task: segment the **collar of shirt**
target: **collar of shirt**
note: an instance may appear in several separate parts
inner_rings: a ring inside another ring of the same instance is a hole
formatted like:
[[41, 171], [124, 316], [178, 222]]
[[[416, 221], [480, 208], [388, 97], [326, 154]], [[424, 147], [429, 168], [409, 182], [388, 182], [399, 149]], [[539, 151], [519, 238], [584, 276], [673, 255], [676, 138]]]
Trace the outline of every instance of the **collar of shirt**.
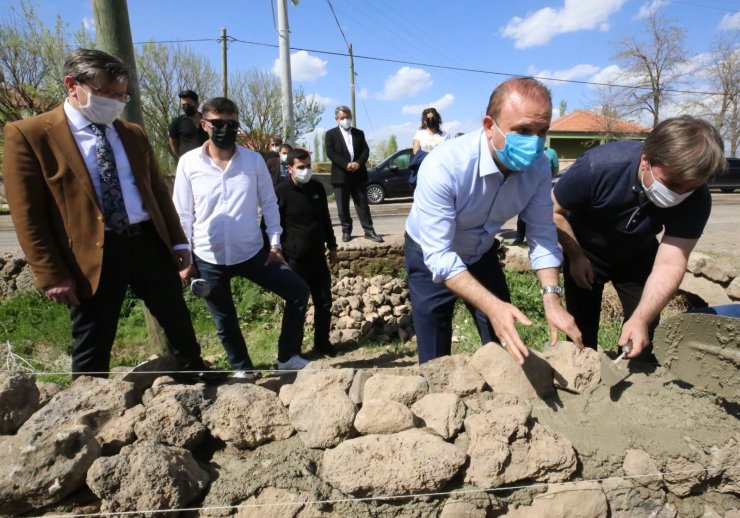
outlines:
[[[69, 99], [66, 98], [63, 106], [65, 114], [73, 131], [78, 131], [87, 128], [93, 123], [88, 119], [78, 110], [70, 104]], [[112, 127], [112, 124], [107, 124], [106, 128]]]
[[479, 176], [484, 177], [491, 174], [497, 173], [502, 174], [494, 160], [489, 147], [489, 140], [485, 132], [485, 128], [480, 129], [479, 163]]
[[225, 173], [229, 168], [230, 165], [239, 161], [241, 154], [239, 145], [235, 145], [235, 151], [229, 159], [226, 168], [222, 170], [216, 163], [214, 159], [206, 152], [207, 147], [210, 141], [211, 140], [207, 140], [199, 149], [199, 156], [202, 161], [207, 164], [215, 168], [220, 170]]

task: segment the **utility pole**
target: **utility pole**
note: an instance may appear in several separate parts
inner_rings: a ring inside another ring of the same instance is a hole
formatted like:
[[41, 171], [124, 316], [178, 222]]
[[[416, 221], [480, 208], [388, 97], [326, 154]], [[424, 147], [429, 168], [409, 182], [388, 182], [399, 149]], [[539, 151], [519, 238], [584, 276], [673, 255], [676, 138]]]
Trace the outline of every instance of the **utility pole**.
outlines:
[[95, 19], [97, 43], [98, 48], [121, 59], [128, 66], [130, 77], [128, 87], [128, 92], [131, 98], [124, 111], [123, 118], [143, 126], [143, 117], [139, 87], [128, 12], [126, 0], [91, 0]]
[[[126, 0], [92, 0], [92, 4], [96, 26], [97, 44], [100, 49], [119, 58], [127, 65], [129, 72], [128, 93], [131, 97], [123, 113], [123, 119], [144, 126], [139, 87], [129, 18]], [[167, 339], [161, 327], [142, 302], [142, 307], [148, 334], [149, 345], [162, 357], [171, 355]]]
[[[286, 142], [293, 145], [295, 137], [291, 71], [290, 56], [289, 29], [287, 11], [287, 0], [277, 0], [278, 7], [279, 45], [281, 72], [282, 100], [282, 115]], [[297, 4], [297, 0], [293, 0], [293, 4]]]
[[349, 44], [348, 48], [349, 48], [350, 75], [351, 102], [352, 118], [352, 123], [356, 128], [356, 122], [355, 99], [355, 77], [353, 55], [352, 44]]
[[222, 59], [222, 87], [223, 97], [228, 97], [228, 84], [227, 61], [227, 29], [222, 26], [221, 33]]

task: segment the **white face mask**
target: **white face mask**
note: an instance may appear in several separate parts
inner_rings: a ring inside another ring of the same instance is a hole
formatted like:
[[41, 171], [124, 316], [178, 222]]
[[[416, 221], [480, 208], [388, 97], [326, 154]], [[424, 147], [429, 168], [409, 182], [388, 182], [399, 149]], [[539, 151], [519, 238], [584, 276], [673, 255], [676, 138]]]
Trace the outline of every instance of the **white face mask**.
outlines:
[[312, 172], [311, 168], [294, 168], [294, 177], [297, 182], [303, 184], [307, 183], [312, 177]]
[[641, 177], [641, 184], [646, 195], [651, 202], [658, 207], [663, 208], [668, 208], [678, 205], [692, 194], [694, 190], [689, 191], [683, 194], [677, 194], [664, 185], [663, 183], [656, 179], [652, 171], [651, 164], [648, 164], [648, 169], [653, 179], [653, 182], [649, 188], [645, 186], [643, 178], [644, 178], [644, 168]]
[[280, 149], [280, 146], [274, 146], [270, 148], [272, 152], [277, 153], [279, 153]]
[[109, 98], [92, 94], [89, 90], [85, 90], [87, 94], [88, 98], [86, 106], [78, 103], [79, 110], [90, 122], [98, 124], [103, 124], [107, 125], [113, 123], [122, 113], [126, 106], [124, 102]]
[[340, 127], [346, 130], [350, 129], [352, 123], [352, 119], [350, 118], [344, 118], [346, 119], [339, 120], [338, 123]]

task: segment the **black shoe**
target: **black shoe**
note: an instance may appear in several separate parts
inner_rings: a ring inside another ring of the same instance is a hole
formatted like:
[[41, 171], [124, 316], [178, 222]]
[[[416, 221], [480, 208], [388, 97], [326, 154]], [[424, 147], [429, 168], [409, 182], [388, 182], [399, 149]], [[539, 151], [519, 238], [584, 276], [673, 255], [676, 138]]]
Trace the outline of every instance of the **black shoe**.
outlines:
[[174, 373], [172, 376], [177, 382], [187, 384], [204, 383], [208, 385], [216, 385], [222, 383], [228, 379], [230, 373], [222, 371], [207, 369], [206, 370]]
[[375, 242], [382, 243], [384, 242], [383, 238], [374, 231], [370, 231], [365, 233], [365, 238]]
[[342, 236], [342, 240], [343, 242], [347, 242], [351, 241], [352, 237], [351, 238], [351, 233], [347, 232], [343, 232]]
[[313, 355], [320, 356], [326, 356], [335, 357], [336, 353], [335, 349], [330, 345], [328, 346], [314, 346], [311, 351]]
[[514, 245], [519, 245], [524, 243], [525, 239], [524, 237], [516, 237], [512, 242], [511, 244]]

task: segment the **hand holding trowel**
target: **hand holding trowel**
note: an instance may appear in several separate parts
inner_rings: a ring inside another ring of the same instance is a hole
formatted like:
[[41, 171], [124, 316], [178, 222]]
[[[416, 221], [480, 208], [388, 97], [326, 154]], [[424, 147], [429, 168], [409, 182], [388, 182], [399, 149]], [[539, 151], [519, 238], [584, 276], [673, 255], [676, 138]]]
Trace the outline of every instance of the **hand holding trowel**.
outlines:
[[616, 385], [628, 376], [630, 372], [628, 366], [628, 361], [622, 361], [627, 354], [632, 350], [632, 341], [628, 341], [621, 349], [621, 353], [614, 361], [607, 355], [604, 350], [599, 349], [600, 360], [601, 364], [601, 377], [602, 383], [610, 387]]

